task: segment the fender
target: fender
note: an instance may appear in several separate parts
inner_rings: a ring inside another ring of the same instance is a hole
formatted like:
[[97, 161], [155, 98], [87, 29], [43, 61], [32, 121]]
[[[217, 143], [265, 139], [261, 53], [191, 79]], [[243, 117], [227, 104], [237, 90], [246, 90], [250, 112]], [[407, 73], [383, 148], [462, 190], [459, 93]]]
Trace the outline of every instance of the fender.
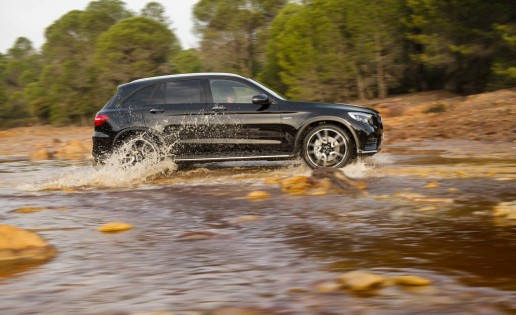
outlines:
[[131, 135], [141, 133], [145, 133], [149, 134], [157, 139], [160, 143], [164, 143], [164, 139], [162, 135], [159, 134], [159, 133], [152, 129], [147, 127], [141, 127], [137, 126], [139, 127], [130, 127], [126, 128], [119, 132], [117, 134], [114, 140], [113, 141], [114, 144], [119, 143], [121, 138], [122, 139], [126, 137], [129, 133]]
[[334, 122], [345, 126], [347, 130], [351, 133], [355, 142], [357, 150], [358, 150], [359, 144], [358, 138], [354, 130], [351, 126], [349, 122], [341, 118], [334, 116], [317, 116], [319, 117], [312, 118], [306, 121], [298, 130], [295, 141], [295, 152], [299, 152], [299, 148], [301, 147], [301, 142], [303, 141], [302, 137], [307, 130], [307, 129], [311, 124], [319, 122], [329, 123]]

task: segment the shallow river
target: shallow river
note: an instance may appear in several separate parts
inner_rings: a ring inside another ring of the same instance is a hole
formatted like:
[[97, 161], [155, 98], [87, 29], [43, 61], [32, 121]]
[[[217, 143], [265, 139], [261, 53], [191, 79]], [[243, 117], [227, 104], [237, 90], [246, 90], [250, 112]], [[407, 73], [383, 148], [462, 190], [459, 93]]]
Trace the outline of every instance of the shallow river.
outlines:
[[[512, 314], [516, 312], [516, 221], [492, 216], [491, 211], [498, 203], [516, 200], [515, 159], [449, 155], [433, 146], [417, 152], [402, 147], [346, 167], [343, 172], [368, 184], [367, 195], [335, 194], [320, 196], [289, 195], [281, 192], [277, 185], [266, 184], [264, 178], [311, 174], [302, 165], [287, 162], [222, 163], [196, 166], [187, 170], [174, 171], [172, 164], [123, 171], [113, 166], [94, 167], [85, 162], [32, 161], [7, 157], [0, 158], [0, 223], [35, 231], [58, 249], [58, 256], [43, 264], [0, 266], [0, 314], [124, 314], [164, 311], [193, 314], [185, 311], [209, 312], [226, 307], [239, 307], [274, 314]], [[351, 292], [320, 293], [315, 289], [320, 282], [333, 279], [341, 273], [358, 270], [389, 276], [416, 275], [431, 279], [433, 285], [420, 287], [389, 286], [359, 294]], [[97, 232], [99, 226], [112, 221], [131, 223], [134, 229], [114, 234]], [[262, 200], [248, 200], [245, 195], [254, 190], [266, 190], [272, 197]], [[42, 207], [47, 209], [30, 213], [13, 212], [21, 207]], [[438, 187], [424, 188], [427, 184], [435, 181]], [[252, 214], [253, 220], [238, 219]]]

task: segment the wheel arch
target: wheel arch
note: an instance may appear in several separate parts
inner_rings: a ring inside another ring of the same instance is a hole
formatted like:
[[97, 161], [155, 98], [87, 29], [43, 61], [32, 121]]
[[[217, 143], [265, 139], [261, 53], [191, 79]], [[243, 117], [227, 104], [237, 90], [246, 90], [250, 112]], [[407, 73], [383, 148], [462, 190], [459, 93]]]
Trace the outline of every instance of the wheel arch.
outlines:
[[118, 133], [113, 142], [113, 146], [116, 147], [128, 139], [135, 136], [145, 134], [149, 135], [156, 141], [158, 145], [164, 143], [163, 137], [159, 135], [160, 134], [156, 132], [149, 128], [128, 128]]
[[302, 148], [302, 144], [305, 136], [310, 130], [318, 126], [326, 124], [335, 125], [341, 128], [352, 136], [355, 146], [355, 152], [352, 154], [356, 155], [358, 151], [358, 138], [354, 130], [347, 121], [333, 117], [319, 117], [307, 121], [299, 130], [296, 136], [295, 145], [295, 153], [300, 153]]

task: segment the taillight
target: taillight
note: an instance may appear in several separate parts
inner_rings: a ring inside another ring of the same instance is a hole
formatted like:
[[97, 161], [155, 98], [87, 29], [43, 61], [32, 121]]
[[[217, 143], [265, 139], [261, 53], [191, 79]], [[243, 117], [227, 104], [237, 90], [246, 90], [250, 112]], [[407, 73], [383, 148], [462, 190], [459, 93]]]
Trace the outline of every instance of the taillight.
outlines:
[[95, 127], [100, 126], [106, 122], [107, 122], [109, 118], [108, 115], [102, 114], [97, 114], [95, 118]]

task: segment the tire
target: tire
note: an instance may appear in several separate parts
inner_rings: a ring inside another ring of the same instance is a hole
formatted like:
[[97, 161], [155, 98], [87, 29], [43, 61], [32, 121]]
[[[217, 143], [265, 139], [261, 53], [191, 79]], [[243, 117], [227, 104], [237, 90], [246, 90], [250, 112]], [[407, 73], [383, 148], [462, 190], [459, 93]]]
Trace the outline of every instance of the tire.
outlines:
[[308, 166], [312, 168], [323, 167], [341, 168], [348, 164], [351, 160], [355, 149], [355, 144], [351, 136], [341, 128], [334, 125], [324, 124], [311, 129], [305, 136], [303, 140], [302, 155], [304, 160]]
[[118, 155], [118, 159], [122, 167], [127, 167], [142, 164], [157, 164], [162, 158], [162, 154], [156, 141], [150, 136], [146, 134], [137, 134], [139, 135], [134, 135], [126, 139], [120, 144], [116, 153]]

